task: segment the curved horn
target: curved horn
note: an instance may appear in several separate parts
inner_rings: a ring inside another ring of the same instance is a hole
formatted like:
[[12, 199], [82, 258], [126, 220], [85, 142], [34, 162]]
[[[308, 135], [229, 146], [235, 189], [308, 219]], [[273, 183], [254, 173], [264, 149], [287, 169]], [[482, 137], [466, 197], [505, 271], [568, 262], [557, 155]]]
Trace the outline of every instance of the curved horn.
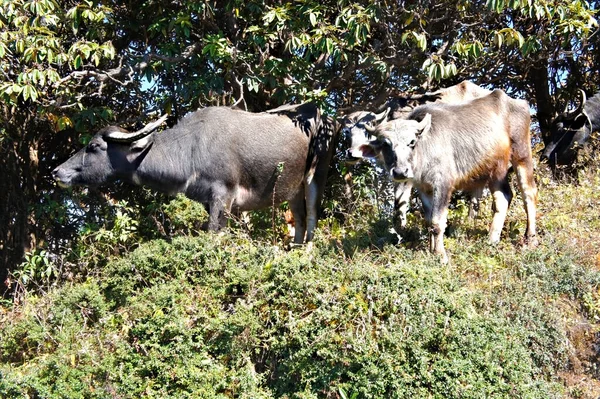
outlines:
[[378, 130], [377, 127], [374, 127], [368, 124], [365, 124], [364, 127], [367, 132], [373, 135], [375, 135], [375, 134], [377, 131]]
[[379, 122], [384, 121], [390, 111], [390, 107], [387, 107], [384, 111], [379, 114], [375, 114], [375, 121]]
[[586, 102], [586, 95], [584, 91], [580, 89], [579, 88], [580, 98], [581, 96], [581, 101], [578, 107], [574, 110], [569, 112], [569, 111], [565, 112], [566, 114], [563, 119], [570, 120], [571, 120], [578, 116], [581, 113]]
[[168, 114], [166, 114], [154, 122], [151, 122], [141, 129], [135, 132], [128, 133], [120, 132], [116, 131], [110, 132], [105, 136], [105, 139], [113, 142], [130, 143], [135, 141], [150, 134], [166, 121]]

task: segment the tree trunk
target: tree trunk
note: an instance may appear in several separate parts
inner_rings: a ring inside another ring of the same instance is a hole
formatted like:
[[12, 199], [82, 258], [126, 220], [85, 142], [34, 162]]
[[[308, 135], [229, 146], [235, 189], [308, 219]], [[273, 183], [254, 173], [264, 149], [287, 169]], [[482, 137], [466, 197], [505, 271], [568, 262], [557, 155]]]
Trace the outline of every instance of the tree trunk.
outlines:
[[547, 61], [539, 61], [533, 66], [529, 72], [529, 76], [533, 83], [535, 94], [535, 98], [537, 106], [537, 117], [542, 135], [544, 139], [548, 136], [549, 129], [554, 116], [554, 106], [553, 104], [548, 81], [548, 68]]
[[[37, 151], [29, 141], [30, 136], [35, 136], [37, 131], [31, 122], [36, 117], [22, 115], [19, 117], [18, 113], [5, 118], [4, 133], [0, 138], [0, 170], [4, 171], [0, 183], [0, 296], [8, 289], [7, 280], [9, 273], [23, 260], [25, 252], [30, 251], [34, 246], [36, 241], [35, 224], [35, 215], [30, 214], [31, 203], [36, 200], [36, 177], [38, 168]], [[6, 107], [3, 111], [9, 111]]]

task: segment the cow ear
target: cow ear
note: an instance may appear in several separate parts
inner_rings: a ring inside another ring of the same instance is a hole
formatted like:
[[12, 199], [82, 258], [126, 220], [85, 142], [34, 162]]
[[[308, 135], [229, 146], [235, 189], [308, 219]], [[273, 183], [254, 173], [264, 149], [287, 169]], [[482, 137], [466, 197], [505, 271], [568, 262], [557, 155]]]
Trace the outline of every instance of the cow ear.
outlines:
[[148, 148], [153, 142], [154, 140], [154, 133], [152, 133], [142, 138], [131, 143], [130, 148], [131, 152], [141, 152]]
[[589, 122], [590, 126], [592, 124], [591, 123], [588, 116], [585, 112], [582, 112], [574, 118], [573, 122], [571, 126], [572, 129], [580, 129]]
[[431, 114], [427, 113], [424, 118], [420, 121], [417, 127], [417, 136], [420, 136], [424, 134], [426, 135], [429, 131], [431, 127]]
[[380, 144], [379, 146], [376, 141], [372, 141], [372, 142], [365, 144], [360, 145], [357, 149], [358, 154], [355, 154], [361, 156], [364, 158], [375, 158], [379, 155], [381, 148]]

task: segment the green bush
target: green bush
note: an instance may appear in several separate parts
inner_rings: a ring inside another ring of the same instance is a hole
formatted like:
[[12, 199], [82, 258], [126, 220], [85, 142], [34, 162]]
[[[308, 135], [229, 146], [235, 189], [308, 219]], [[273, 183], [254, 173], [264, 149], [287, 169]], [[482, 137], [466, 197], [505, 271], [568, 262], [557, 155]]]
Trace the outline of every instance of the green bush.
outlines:
[[[550, 256], [542, 249], [515, 256], [499, 249], [494, 259], [502, 265], [482, 279], [473, 279], [471, 265], [441, 266], [434, 257], [423, 251], [388, 245], [381, 250], [357, 252], [351, 258], [335, 246], [319, 241], [310, 254], [302, 249], [287, 252], [228, 234], [218, 235], [201, 233], [198, 237], [178, 237], [169, 243], [159, 240], [146, 243], [125, 257], [110, 262], [96, 280], [65, 286], [12, 311], [17, 316], [3, 321], [0, 336], [2, 355], [0, 394], [6, 397], [104, 397], [301, 398], [334, 397], [347, 392], [361, 398], [404, 397], [469, 398], [490, 397], [520, 398], [561, 397], [561, 386], [553, 377], [567, 366], [567, 338], [559, 307], [553, 303], [563, 296], [578, 298], [598, 282], [598, 276], [579, 266], [573, 253]], [[461, 254], [484, 263], [481, 245], [476, 242]]]
[[[445, 265], [427, 251], [422, 222], [411, 216], [410, 239], [396, 242], [387, 213], [374, 213], [368, 203], [356, 203], [354, 216], [344, 222], [331, 215], [321, 220], [312, 251], [301, 248], [285, 251], [280, 242], [273, 246], [271, 237], [255, 237], [239, 226], [218, 234], [195, 231], [196, 207], [186, 220], [186, 206], [177, 199], [171, 212], [180, 213], [180, 228], [192, 234], [141, 242], [125, 254], [99, 258], [105, 245], [90, 243], [89, 253], [99, 257], [87, 278], [66, 280], [53, 273], [52, 280], [37, 271], [54, 265], [28, 262], [18, 272], [41, 284], [23, 284], [27, 289], [0, 309], [0, 397], [15, 398], [369, 398], [591, 398], [582, 385], [570, 386], [560, 377], [570, 372], [598, 378], [594, 355], [576, 352], [592, 346], [600, 312], [597, 229], [600, 225], [600, 215], [571, 207], [583, 198], [594, 198], [593, 184], [575, 188], [541, 181], [540, 244], [535, 250], [518, 246], [524, 228], [522, 208], [511, 207], [504, 240], [490, 247], [483, 225], [488, 223], [489, 210], [482, 210], [481, 222], [464, 221], [464, 207], [460, 204], [451, 211], [452, 233], [445, 239], [452, 263]], [[573, 335], [573, 326], [589, 323], [588, 334]], [[562, 216], [568, 211], [577, 213], [566, 219]], [[585, 178], [597, 181], [593, 173]]]

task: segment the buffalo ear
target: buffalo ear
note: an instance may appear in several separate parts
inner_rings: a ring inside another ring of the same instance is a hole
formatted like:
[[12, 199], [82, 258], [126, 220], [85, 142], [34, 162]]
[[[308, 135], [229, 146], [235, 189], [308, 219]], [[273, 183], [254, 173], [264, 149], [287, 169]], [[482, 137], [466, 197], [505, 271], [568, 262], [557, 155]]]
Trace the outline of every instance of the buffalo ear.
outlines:
[[571, 127], [573, 129], [580, 129], [589, 122], [589, 118], [585, 111], [574, 117]]
[[424, 134], [426, 135], [429, 131], [431, 127], [431, 114], [427, 113], [424, 117], [419, 123], [417, 127], [417, 136], [420, 136]]
[[154, 140], [154, 133], [153, 133], [131, 143], [127, 157], [128, 161], [132, 163], [138, 161], [142, 159], [137, 160], [141, 154], [145, 154], [152, 144]]
[[357, 150], [363, 158], [377, 158], [381, 150], [381, 146], [378, 141], [374, 140], [370, 142], [369, 143], [360, 145]]
[[153, 142], [154, 140], [154, 133], [150, 133], [152, 134], [147, 135], [142, 138], [131, 143], [130, 148], [131, 152], [141, 152], [148, 148]]

